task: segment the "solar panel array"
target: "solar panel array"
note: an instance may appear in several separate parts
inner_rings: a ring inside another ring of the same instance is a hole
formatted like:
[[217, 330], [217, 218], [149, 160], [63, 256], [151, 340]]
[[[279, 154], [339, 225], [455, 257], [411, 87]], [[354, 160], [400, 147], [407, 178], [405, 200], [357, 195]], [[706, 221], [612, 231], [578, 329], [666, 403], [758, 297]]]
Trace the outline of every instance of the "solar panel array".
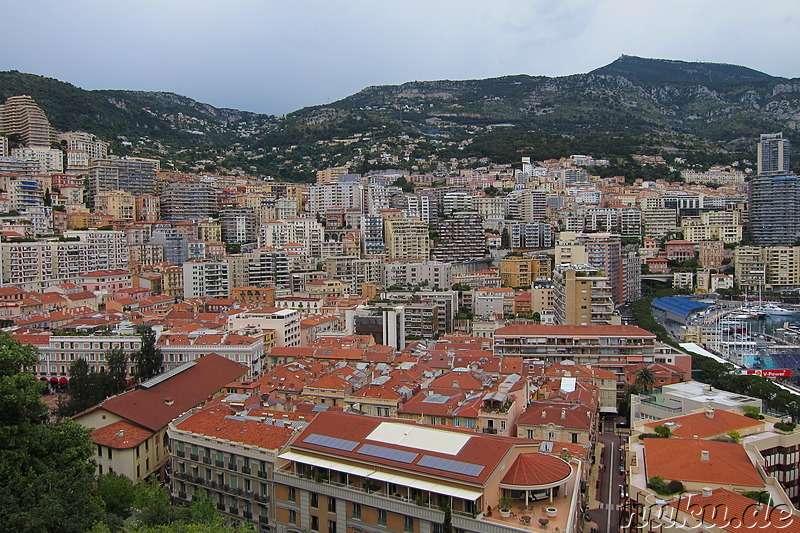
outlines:
[[425, 455], [416, 465], [426, 467], [453, 473], [460, 474], [474, 477], [478, 476], [484, 468], [484, 466], [465, 462], [448, 459], [427, 455]]
[[409, 464], [414, 461], [418, 455], [418, 453], [411, 452], [385, 447], [368, 444], [364, 444], [357, 452], [369, 456], [387, 459], [404, 463]]
[[344, 451], [351, 451], [358, 446], [358, 442], [316, 434], [311, 434], [303, 440], [303, 442], [339, 450]]

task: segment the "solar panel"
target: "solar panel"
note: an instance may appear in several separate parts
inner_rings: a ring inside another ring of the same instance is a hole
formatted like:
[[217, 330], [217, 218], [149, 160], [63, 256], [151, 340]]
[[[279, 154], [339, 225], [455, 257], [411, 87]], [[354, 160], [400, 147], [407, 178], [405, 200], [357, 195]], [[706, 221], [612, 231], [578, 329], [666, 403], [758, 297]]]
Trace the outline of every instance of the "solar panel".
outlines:
[[317, 434], [311, 434], [302, 441], [307, 443], [344, 451], [352, 451], [359, 443], [355, 441], [346, 440]]
[[444, 471], [452, 473], [461, 474], [473, 477], [478, 476], [484, 468], [484, 466], [475, 464], [443, 458], [426, 455], [417, 463], [417, 465]]
[[419, 455], [416, 453], [385, 447], [368, 444], [364, 444], [357, 452], [362, 454], [409, 464]]

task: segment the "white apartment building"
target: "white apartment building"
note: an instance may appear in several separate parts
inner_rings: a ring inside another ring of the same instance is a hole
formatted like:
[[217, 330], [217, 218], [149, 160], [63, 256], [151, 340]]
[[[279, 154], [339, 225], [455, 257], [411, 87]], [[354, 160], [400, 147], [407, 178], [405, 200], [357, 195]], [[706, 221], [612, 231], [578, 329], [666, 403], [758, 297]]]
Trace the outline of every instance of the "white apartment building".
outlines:
[[310, 218], [294, 217], [282, 220], [276, 220], [261, 224], [258, 237], [258, 246], [277, 248], [285, 244], [296, 243], [303, 245], [311, 257], [319, 257], [321, 252], [321, 246], [324, 241], [324, 228], [316, 219]]
[[337, 183], [327, 183], [309, 187], [309, 200], [307, 206], [307, 211], [313, 215], [322, 214], [334, 208], [352, 209], [356, 209], [360, 211], [364, 211], [364, 186], [357, 182], [339, 182]]
[[217, 331], [199, 330], [188, 334], [165, 332], [159, 336], [158, 345], [163, 355], [163, 367], [165, 371], [171, 370], [187, 362], [193, 361], [210, 353], [215, 353], [232, 361], [240, 363], [248, 367], [252, 376], [262, 372], [265, 352], [263, 338], [245, 336], [234, 333], [221, 333]]
[[251, 330], [255, 332], [263, 330], [275, 330], [275, 347], [291, 347], [300, 346], [301, 331], [300, 324], [301, 317], [299, 311], [292, 309], [265, 308], [260, 310], [245, 311], [228, 317], [227, 327], [228, 331], [246, 331]]
[[18, 159], [25, 160], [33, 160], [38, 161], [44, 174], [59, 173], [64, 171], [62, 154], [61, 150], [47, 147], [37, 146], [30, 146], [32, 147], [17, 148], [11, 149], [11, 156]]
[[183, 263], [183, 289], [184, 299], [203, 297], [222, 298], [229, 298], [230, 292], [228, 270], [228, 262], [211, 260], [191, 260]]
[[95, 270], [109, 270], [126, 268], [129, 258], [126, 233], [122, 231], [90, 229], [88, 230], [72, 230], [64, 232], [64, 238], [78, 238], [80, 242], [86, 243], [92, 246], [98, 262], [104, 264]]
[[435, 261], [414, 262], [400, 261], [387, 262], [383, 264], [383, 282], [384, 286], [388, 287], [392, 285], [409, 286], [415, 286], [425, 282], [431, 287], [435, 287], [446, 288], [451, 286], [452, 272], [452, 267], [451, 263]]

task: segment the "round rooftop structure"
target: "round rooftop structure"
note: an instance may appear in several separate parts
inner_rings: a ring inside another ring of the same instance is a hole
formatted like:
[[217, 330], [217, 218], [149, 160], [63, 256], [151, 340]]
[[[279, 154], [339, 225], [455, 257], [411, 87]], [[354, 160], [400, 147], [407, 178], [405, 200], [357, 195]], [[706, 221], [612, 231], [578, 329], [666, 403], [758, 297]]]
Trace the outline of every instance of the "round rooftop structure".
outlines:
[[566, 461], [558, 457], [539, 452], [520, 454], [501, 481], [500, 487], [505, 489], [520, 490], [539, 490], [557, 487], [564, 483], [572, 474], [572, 466]]

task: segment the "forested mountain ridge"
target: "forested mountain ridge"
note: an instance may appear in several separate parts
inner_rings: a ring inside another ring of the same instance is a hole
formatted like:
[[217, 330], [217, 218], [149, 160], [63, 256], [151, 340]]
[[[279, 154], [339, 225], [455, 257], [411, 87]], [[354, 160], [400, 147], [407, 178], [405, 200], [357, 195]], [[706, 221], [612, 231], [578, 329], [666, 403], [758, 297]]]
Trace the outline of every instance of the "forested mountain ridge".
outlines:
[[[375, 161], [378, 154], [393, 150], [397, 136], [411, 136], [414, 147], [404, 153], [399, 164], [409, 166], [434, 149], [440, 157], [481, 156], [473, 148], [492, 144], [492, 157], [510, 161], [531, 143], [507, 143], [510, 138], [566, 137], [574, 142], [560, 143], [564, 150], [608, 150], [596, 157], [616, 157], [615, 148], [657, 151], [664, 144], [679, 150], [753, 151], [758, 133], [781, 131], [796, 143], [800, 140], [800, 80], [772, 76], [742, 66], [624, 57], [586, 74], [557, 77], [518, 75], [479, 80], [414, 81], [399, 85], [370, 87], [328, 105], [308, 107], [280, 117], [214, 107], [174, 93], [115, 90], [88, 91], [54, 79], [15, 72], [0, 72], [0, 100], [15, 94], [31, 94], [59, 130], [81, 129], [113, 141], [122, 139], [134, 141], [133, 154], [158, 156], [176, 168], [195, 168], [194, 161], [210, 161], [206, 169], [231, 169], [289, 179], [309, 179], [314, 169], [350, 161]], [[132, 151], [115, 144], [118, 154]]]

